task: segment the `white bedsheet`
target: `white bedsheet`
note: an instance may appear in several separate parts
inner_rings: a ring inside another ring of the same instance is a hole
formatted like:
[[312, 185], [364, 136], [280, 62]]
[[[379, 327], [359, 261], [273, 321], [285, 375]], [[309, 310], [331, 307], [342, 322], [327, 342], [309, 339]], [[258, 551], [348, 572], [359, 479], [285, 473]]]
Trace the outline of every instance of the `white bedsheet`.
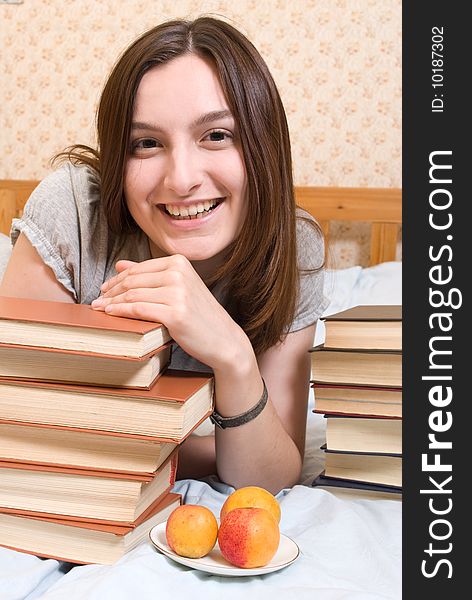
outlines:
[[[318, 448], [324, 441], [324, 418], [312, 413], [313, 399], [311, 394], [308, 414], [307, 439], [304, 466], [300, 484], [277, 495], [282, 507], [281, 531], [295, 540], [301, 549], [301, 555], [292, 565], [278, 572], [258, 577], [226, 578], [199, 572], [177, 564], [160, 554], [148, 543], [143, 543], [112, 566], [91, 565], [74, 567], [54, 560], [46, 560], [0, 547], [0, 600], [129, 600], [178, 600], [189, 597], [208, 600], [256, 599], [345, 600], [401, 599], [401, 501], [386, 499], [366, 499], [351, 492], [331, 491], [311, 487], [311, 481], [323, 468], [323, 453]], [[385, 263], [366, 269], [356, 267], [330, 273], [327, 279], [327, 293], [332, 299], [326, 315], [357, 304], [401, 304], [401, 263]], [[184, 480], [176, 484], [175, 491], [183, 494], [185, 502], [204, 504], [217, 514], [231, 488], [210, 478], [206, 481]], [[323, 336], [321, 326], [317, 337]]]

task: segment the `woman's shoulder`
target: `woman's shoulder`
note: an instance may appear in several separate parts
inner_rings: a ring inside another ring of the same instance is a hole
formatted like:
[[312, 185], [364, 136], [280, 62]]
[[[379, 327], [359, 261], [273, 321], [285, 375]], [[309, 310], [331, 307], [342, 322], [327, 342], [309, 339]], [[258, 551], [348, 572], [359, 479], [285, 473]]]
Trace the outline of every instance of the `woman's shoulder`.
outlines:
[[99, 201], [100, 187], [98, 174], [90, 167], [86, 165], [77, 165], [70, 162], [66, 162], [44, 178], [39, 184], [32, 194], [31, 198], [35, 198], [39, 195], [51, 199], [52, 202], [69, 198], [73, 199], [77, 202], [82, 202], [92, 203]]
[[302, 269], [317, 269], [321, 267], [324, 261], [324, 239], [323, 234], [315, 218], [309, 213], [301, 208], [297, 207], [296, 214], [297, 253], [299, 258], [299, 262]]
[[302, 209], [297, 208], [297, 226], [296, 230], [297, 240], [297, 257], [299, 272], [299, 291], [295, 317], [289, 329], [291, 333], [315, 323], [323, 313], [329, 303], [324, 294], [324, 268], [325, 254], [323, 234], [314, 217]]
[[[101, 212], [99, 177], [89, 166], [81, 166], [66, 162], [42, 179], [29, 198], [24, 208], [23, 219], [37, 225], [41, 229], [59, 228], [70, 229], [76, 229], [79, 223], [90, 224], [103, 219]], [[53, 214], [55, 219], [50, 221]]]

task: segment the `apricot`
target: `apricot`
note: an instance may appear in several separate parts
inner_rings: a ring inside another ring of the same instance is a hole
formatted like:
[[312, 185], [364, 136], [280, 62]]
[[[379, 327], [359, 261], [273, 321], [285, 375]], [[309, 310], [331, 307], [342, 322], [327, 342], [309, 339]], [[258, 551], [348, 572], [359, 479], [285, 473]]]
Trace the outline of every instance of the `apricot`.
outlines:
[[218, 534], [218, 541], [221, 553], [226, 560], [232, 564], [244, 568], [253, 568], [265, 566], [274, 556], [278, 548], [280, 540], [280, 533], [278, 524], [272, 515], [265, 509], [256, 507], [235, 508], [228, 513], [221, 522]]
[[178, 507], [171, 513], [167, 521], [166, 528], [166, 536], [167, 542], [171, 549], [178, 555], [190, 558], [201, 558], [210, 552], [216, 543], [218, 531], [218, 524], [214, 515], [208, 508], [198, 505], [186, 504]]
[[236, 508], [253, 507], [263, 508], [269, 511], [278, 524], [280, 522], [281, 514], [280, 506], [276, 498], [268, 491], [263, 488], [255, 486], [248, 486], [237, 489], [228, 497], [221, 508], [220, 515], [220, 522], [232, 510]]

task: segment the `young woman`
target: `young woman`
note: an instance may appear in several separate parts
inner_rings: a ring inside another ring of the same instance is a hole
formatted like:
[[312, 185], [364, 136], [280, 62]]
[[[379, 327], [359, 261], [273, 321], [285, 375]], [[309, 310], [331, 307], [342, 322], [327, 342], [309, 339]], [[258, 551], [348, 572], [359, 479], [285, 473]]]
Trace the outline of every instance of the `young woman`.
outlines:
[[213, 18], [200, 18], [192, 22], [171, 21], [155, 27], [136, 40], [118, 60], [104, 88], [97, 116], [98, 150], [76, 145], [66, 153], [68, 161], [42, 181], [27, 203], [23, 217], [12, 224], [13, 253], [0, 289], [2, 295], [85, 303], [113, 315], [164, 322], [177, 345], [171, 367], [212, 370], [215, 378], [215, 436], [192, 436], [181, 446], [179, 477], [199, 477], [213, 472], [231, 486], [259, 485], [275, 493], [299, 481], [304, 451], [310, 360], [308, 351], [313, 341], [316, 321], [326, 306], [323, 290], [323, 239], [315, 223], [295, 208], [289, 136], [284, 110], [273, 79], [259, 53], [243, 35], [227, 23]]

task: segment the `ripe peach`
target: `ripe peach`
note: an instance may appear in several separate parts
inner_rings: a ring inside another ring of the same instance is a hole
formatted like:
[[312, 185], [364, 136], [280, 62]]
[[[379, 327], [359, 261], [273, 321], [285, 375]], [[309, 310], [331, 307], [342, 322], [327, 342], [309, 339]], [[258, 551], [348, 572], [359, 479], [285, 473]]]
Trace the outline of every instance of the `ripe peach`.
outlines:
[[263, 488], [255, 486], [247, 486], [235, 490], [225, 501], [220, 512], [220, 522], [232, 510], [236, 508], [253, 507], [263, 508], [269, 511], [277, 522], [280, 523], [281, 513], [280, 506], [276, 498], [268, 491]]
[[210, 552], [216, 543], [218, 528], [217, 520], [212, 512], [204, 506], [187, 504], [177, 507], [170, 515], [167, 521], [166, 528], [166, 536], [167, 542], [172, 550], [178, 555], [191, 558], [201, 558]]
[[278, 549], [280, 538], [279, 525], [267, 510], [260, 508], [250, 508], [237, 508], [228, 513], [221, 522], [218, 534], [218, 541], [221, 552], [225, 559], [232, 564], [244, 568], [254, 568], [264, 566], [272, 559]]

